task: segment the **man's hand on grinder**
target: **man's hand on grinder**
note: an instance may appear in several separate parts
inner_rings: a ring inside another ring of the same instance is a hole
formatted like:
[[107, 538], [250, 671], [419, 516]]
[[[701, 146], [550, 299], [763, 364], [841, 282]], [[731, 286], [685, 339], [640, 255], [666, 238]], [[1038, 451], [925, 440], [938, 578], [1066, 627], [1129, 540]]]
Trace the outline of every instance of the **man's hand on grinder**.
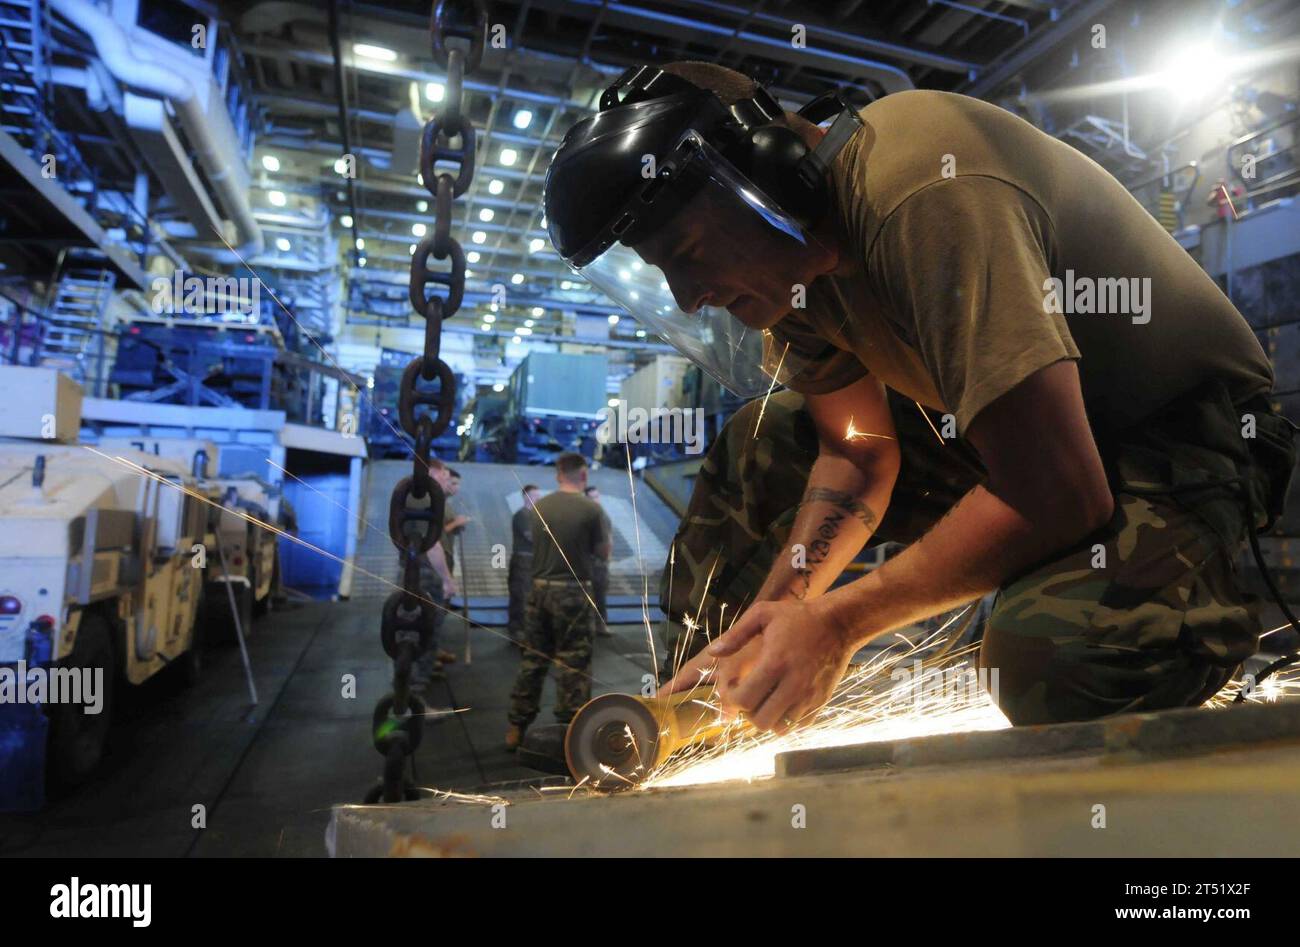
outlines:
[[824, 705], [843, 676], [855, 649], [844, 631], [826, 618], [817, 602], [790, 600], [757, 603], [743, 614], [730, 628], [684, 666], [658, 693], [662, 696], [713, 682], [725, 716], [743, 713], [757, 729], [785, 733], [807, 715]]

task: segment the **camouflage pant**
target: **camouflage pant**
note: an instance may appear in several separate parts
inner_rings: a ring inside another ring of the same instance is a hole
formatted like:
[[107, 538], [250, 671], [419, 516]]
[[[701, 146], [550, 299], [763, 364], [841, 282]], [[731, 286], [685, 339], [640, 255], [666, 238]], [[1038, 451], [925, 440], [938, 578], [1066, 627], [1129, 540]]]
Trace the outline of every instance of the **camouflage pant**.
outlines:
[[[1279, 513], [1295, 457], [1291, 423], [1273, 412], [1264, 398], [1235, 407], [1218, 384], [1191, 394], [1138, 429], [1098, 439], [1117, 506], [1110, 522], [1095, 534], [1002, 585], [985, 629], [979, 663], [998, 670], [1000, 706], [1015, 725], [1082, 720], [1117, 713], [1198, 704], [1213, 695], [1257, 646], [1260, 629], [1251, 598], [1239, 590], [1234, 563], [1247, 530], [1246, 509], [1252, 509], [1261, 528]], [[679, 622], [684, 615], [719, 618], [723, 604], [732, 615], [756, 592], [787, 537], [815, 452], [815, 437], [799, 396], [788, 392], [766, 407], [759, 441], [752, 437], [757, 408], [753, 403], [738, 413], [711, 447], [676, 539], [678, 587], [660, 589], [664, 607]], [[902, 455], [902, 469], [886, 515], [872, 539], [907, 543], [918, 538], [985, 474], [973, 449], [959, 440], [940, 441], [916, 405], [890, 394]], [[686, 655], [704, 645], [698, 634], [677, 642]], [[1247, 414], [1256, 427], [1243, 438]]]
[[608, 622], [608, 609], [607, 605], [609, 578], [609, 569], [608, 560], [592, 559], [592, 596], [603, 622]]
[[422, 686], [438, 669], [437, 654], [439, 633], [445, 621], [449, 600], [444, 596], [441, 577], [431, 568], [426, 569], [422, 568], [420, 574], [420, 590], [422, 595], [435, 604], [434, 615], [433, 633], [430, 637], [428, 646], [416, 659], [413, 666], [412, 679], [418, 686]]
[[508, 618], [507, 633], [514, 642], [522, 641], [525, 620], [526, 602], [531, 585], [532, 558], [530, 554], [514, 554], [509, 560], [508, 583]]
[[541, 694], [549, 670], [554, 663], [557, 671], [557, 692], [555, 716], [558, 723], [567, 723], [591, 695], [590, 665], [593, 647], [594, 617], [588, 597], [591, 585], [581, 586], [576, 583], [546, 584], [534, 582], [527, 599], [520, 669], [510, 698], [509, 719], [512, 724], [528, 726], [538, 714]]

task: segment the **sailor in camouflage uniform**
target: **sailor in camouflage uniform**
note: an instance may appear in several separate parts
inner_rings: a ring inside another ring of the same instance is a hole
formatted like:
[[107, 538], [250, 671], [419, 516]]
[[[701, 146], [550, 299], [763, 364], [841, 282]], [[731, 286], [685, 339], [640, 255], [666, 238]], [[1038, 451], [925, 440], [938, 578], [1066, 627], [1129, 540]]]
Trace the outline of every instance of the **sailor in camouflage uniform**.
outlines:
[[[1220, 385], [1211, 385], [1108, 446], [1108, 472], [1117, 501], [1111, 522], [1059, 555], [1003, 583], [983, 634], [980, 665], [999, 668], [999, 701], [1014, 724], [1089, 719], [1109, 714], [1199, 704], [1213, 696], [1257, 647], [1261, 629], [1252, 597], [1240, 590], [1235, 562], [1248, 535], [1247, 507], [1254, 511], [1256, 530], [1266, 530], [1280, 510], [1295, 459], [1292, 425], [1262, 397], [1234, 408]], [[666, 678], [752, 601], [788, 537], [817, 449], [816, 433], [799, 394], [787, 391], [747, 404], [728, 423], [706, 454], [689, 507], [673, 542], [674, 567], [661, 578], [661, 603], [676, 631], [660, 676]], [[939, 437], [942, 418], [891, 391], [889, 401], [903, 461], [888, 511], [871, 542], [912, 543], [985, 475], [976, 453], [964, 439]], [[761, 437], [754, 435], [761, 408]]]
[[609, 556], [609, 542], [599, 505], [584, 495], [588, 471], [586, 461], [579, 453], [560, 454], [556, 462], [557, 490], [536, 502], [532, 509], [531, 535], [533, 540], [532, 585], [526, 601], [521, 663], [510, 700], [506, 747], [517, 748], [525, 731], [538, 714], [543, 684], [552, 665], [556, 668], [557, 690], [555, 716], [557, 723], [567, 723], [591, 695], [590, 666], [597, 613], [592, 596], [592, 558]]

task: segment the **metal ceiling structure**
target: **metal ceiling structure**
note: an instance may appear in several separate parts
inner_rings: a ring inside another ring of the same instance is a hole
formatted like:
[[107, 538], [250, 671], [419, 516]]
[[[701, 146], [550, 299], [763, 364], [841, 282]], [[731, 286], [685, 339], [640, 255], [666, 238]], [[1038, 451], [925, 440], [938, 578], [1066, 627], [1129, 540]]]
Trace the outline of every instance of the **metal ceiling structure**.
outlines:
[[[629, 63], [708, 58], [763, 80], [788, 106], [795, 107], [833, 86], [861, 104], [888, 93], [915, 87], [956, 89], [998, 68], [1006, 51], [1026, 41], [1047, 45], [1074, 21], [1061, 11], [1093, 12], [1105, 3], [992, 2], [777, 2], [549, 0], [506, 0], [489, 6], [505, 47], [486, 51], [482, 76], [465, 85], [467, 108], [479, 132], [479, 174], [454, 227], [472, 234], [467, 301], [487, 306], [494, 287], [505, 287], [510, 304], [495, 314], [489, 332], [507, 334], [516, 329], [557, 336], [566, 332], [562, 313], [606, 314], [610, 305], [576, 280], [550, 250], [542, 220], [541, 187], [548, 160], [568, 127], [590, 112], [601, 89]], [[272, 0], [249, 5], [231, 18], [264, 120], [257, 154], [274, 156], [280, 169], [254, 182], [309, 205], [317, 196], [327, 208], [333, 234], [347, 250], [349, 321], [406, 324], [406, 268], [427, 216], [427, 194], [417, 181], [418, 131], [436, 105], [445, 78], [429, 64], [426, 16], [405, 4], [341, 3], [339, 40], [348, 109], [347, 138], [356, 160], [352, 200], [334, 166], [345, 150], [327, 8]], [[627, 322], [611, 336], [637, 344], [636, 327]]]

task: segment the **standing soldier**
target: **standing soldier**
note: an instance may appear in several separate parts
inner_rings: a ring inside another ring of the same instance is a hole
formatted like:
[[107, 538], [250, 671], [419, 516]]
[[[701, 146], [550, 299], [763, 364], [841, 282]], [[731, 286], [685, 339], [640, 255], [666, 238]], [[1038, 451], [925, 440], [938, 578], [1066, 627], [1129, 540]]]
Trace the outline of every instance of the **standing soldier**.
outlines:
[[[612, 633], [608, 631], [608, 617], [607, 600], [609, 580], [609, 556], [601, 557], [597, 556], [593, 560], [593, 596], [601, 619], [596, 628], [596, 635], [602, 637], [612, 637]], [[602, 507], [601, 515], [604, 532], [609, 539], [612, 549], [612, 524]], [[602, 500], [597, 486], [588, 486], [585, 491], [587, 497], [599, 505]]]
[[541, 488], [534, 484], [527, 484], [522, 488], [523, 506], [512, 516], [512, 548], [508, 574], [509, 603], [508, 608], [508, 634], [512, 643], [518, 648], [523, 636], [526, 601], [531, 582], [533, 544], [531, 528], [533, 518], [532, 509], [541, 496]]
[[511, 696], [506, 747], [515, 750], [538, 712], [541, 693], [550, 663], [558, 664], [555, 718], [564, 725], [589, 698], [594, 608], [591, 599], [592, 556], [609, 557], [609, 543], [603, 528], [600, 507], [584, 495], [589, 468], [583, 455], [565, 452], [556, 459], [557, 491], [542, 498], [534, 505], [532, 586], [527, 599], [521, 665]]

